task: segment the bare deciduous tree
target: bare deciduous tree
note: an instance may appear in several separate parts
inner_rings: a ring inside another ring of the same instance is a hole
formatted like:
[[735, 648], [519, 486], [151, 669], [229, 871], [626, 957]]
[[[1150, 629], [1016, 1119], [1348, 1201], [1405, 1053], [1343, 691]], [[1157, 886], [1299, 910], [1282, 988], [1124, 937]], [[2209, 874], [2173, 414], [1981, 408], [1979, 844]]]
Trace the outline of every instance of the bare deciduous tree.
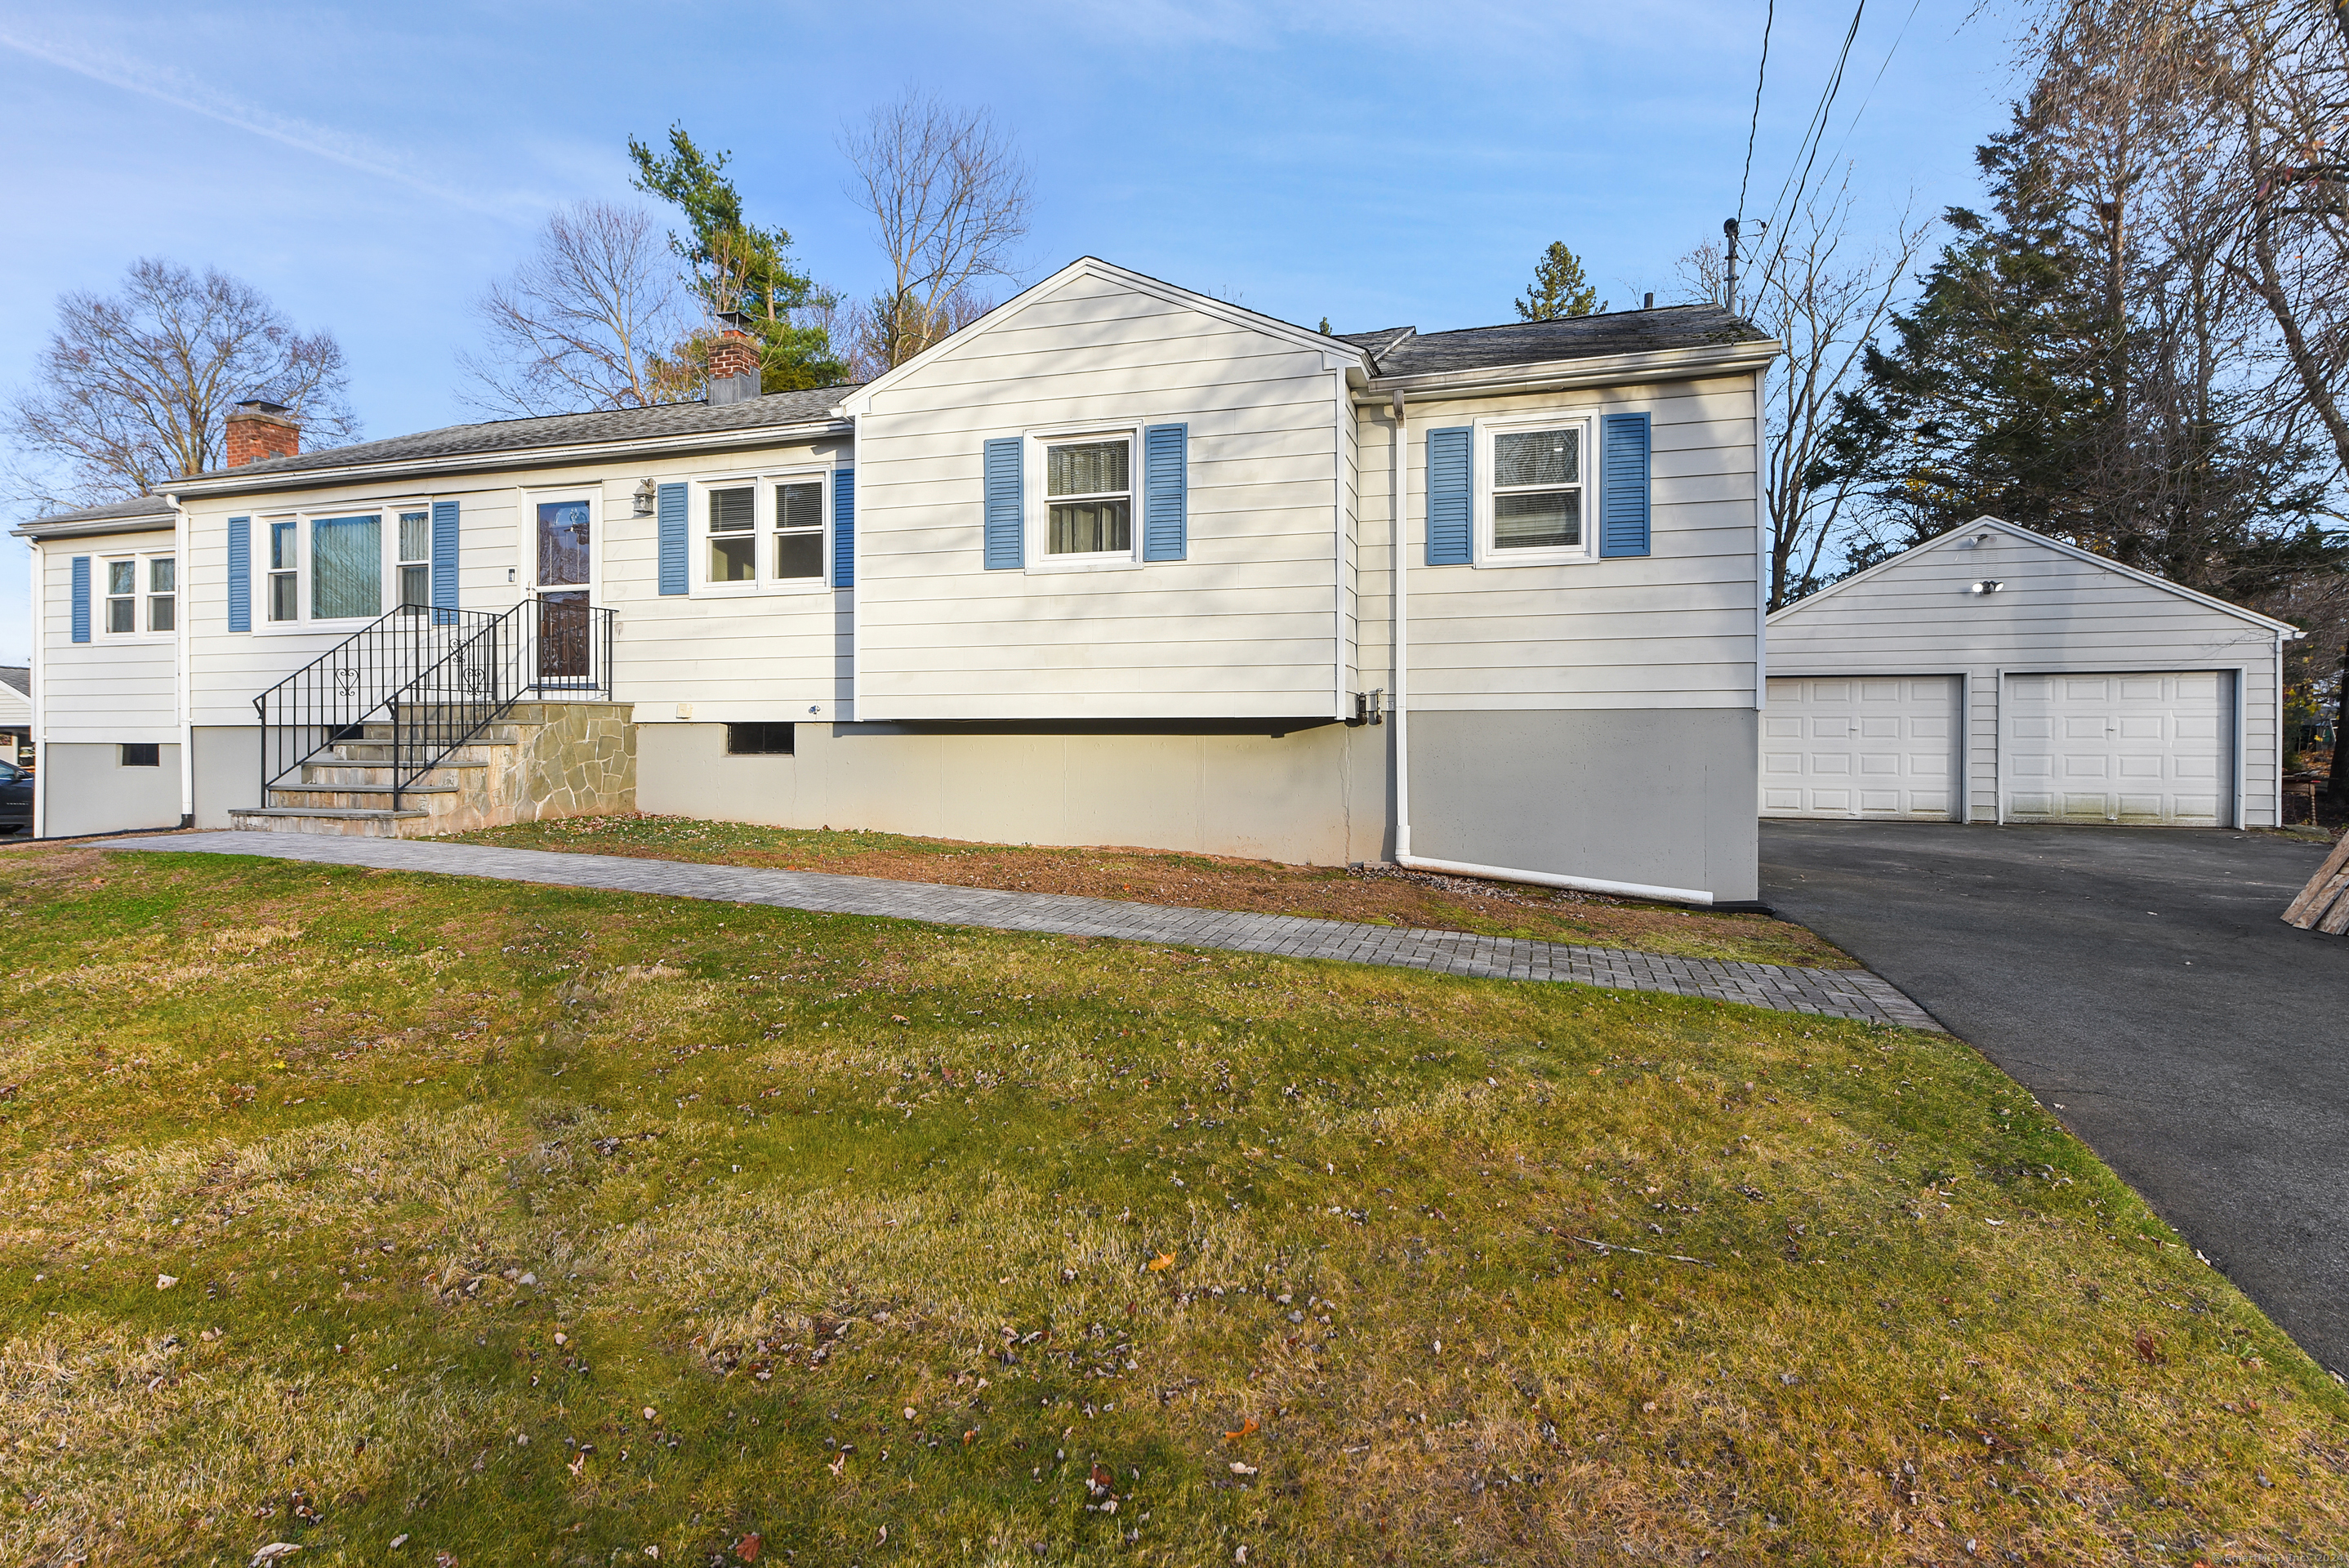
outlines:
[[864, 334], [882, 369], [905, 362], [983, 312], [985, 283], [1015, 275], [1014, 248], [1028, 232], [1033, 202], [1028, 165], [987, 110], [949, 108], [926, 94], [914, 93], [874, 109], [863, 123], [845, 129], [841, 144], [856, 174], [847, 193], [875, 219], [875, 237], [889, 263], [890, 283], [867, 306]]
[[668, 244], [649, 213], [640, 207], [586, 201], [550, 215], [533, 254], [508, 279], [492, 284], [476, 307], [488, 340], [481, 355], [460, 355], [460, 364], [472, 385], [460, 397], [483, 410], [508, 416], [647, 406], [693, 396], [695, 388], [657, 374], [658, 358], [671, 350], [685, 326], [679, 288]]
[[[1932, 225], [1905, 213], [1872, 252], [1848, 255], [1849, 186], [1808, 202], [1785, 223], [1751, 279], [1749, 315], [1785, 348], [1785, 357], [1772, 372], [1763, 480], [1770, 529], [1770, 608], [1774, 611], [1823, 585], [1821, 565], [1837, 559], [1855, 522], [1851, 510], [1859, 476], [1826, 461], [1838, 393], [1847, 387], [1890, 314], [1896, 293], [1908, 275]], [[1717, 299], [1723, 292], [1723, 257], [1719, 245], [1707, 245], [1683, 259], [1682, 274], [1692, 286]]]
[[169, 479], [213, 468], [221, 459], [224, 418], [240, 399], [263, 398], [290, 407], [312, 445], [340, 443], [357, 436], [341, 349], [330, 333], [300, 334], [269, 301], [251, 286], [210, 268], [200, 274], [172, 262], [150, 258], [133, 263], [118, 294], [76, 292], [60, 296], [56, 330], [36, 356], [35, 382], [10, 400], [5, 418], [19, 497], [42, 508], [94, 504], [144, 494]]

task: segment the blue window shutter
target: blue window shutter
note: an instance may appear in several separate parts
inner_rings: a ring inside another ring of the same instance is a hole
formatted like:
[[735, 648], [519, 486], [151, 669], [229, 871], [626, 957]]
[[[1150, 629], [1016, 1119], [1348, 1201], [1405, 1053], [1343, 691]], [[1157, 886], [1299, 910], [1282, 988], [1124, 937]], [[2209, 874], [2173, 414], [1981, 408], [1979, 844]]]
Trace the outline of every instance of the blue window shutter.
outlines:
[[832, 579], [833, 587], [841, 588], [853, 586], [854, 580], [854, 472], [853, 469], [839, 469], [833, 474], [834, 543]]
[[453, 611], [460, 608], [459, 569], [460, 531], [460, 504], [455, 500], [443, 500], [432, 502], [429, 583], [430, 603], [434, 609]]
[[987, 569], [1017, 569], [1024, 566], [1024, 507], [1023, 440], [1018, 437], [988, 440], [985, 445], [984, 511], [984, 564]]
[[91, 641], [91, 557], [76, 555], [70, 559], [71, 608], [71, 641], [78, 644]]
[[1599, 552], [1603, 557], [1644, 556], [1650, 553], [1651, 522], [1651, 425], [1648, 412], [1609, 414], [1602, 418]]
[[1426, 562], [1429, 566], [1471, 563], [1472, 428], [1462, 427], [1429, 430], [1427, 437], [1426, 470]]
[[1143, 559], [1148, 562], [1185, 561], [1187, 551], [1187, 424], [1149, 426], [1143, 431]]
[[660, 595], [682, 595], [689, 592], [688, 534], [688, 487], [682, 483], [659, 485], [657, 494], [657, 573], [658, 592]]
[[251, 519], [241, 515], [227, 520], [228, 601], [227, 605], [228, 629], [232, 632], [251, 632]]

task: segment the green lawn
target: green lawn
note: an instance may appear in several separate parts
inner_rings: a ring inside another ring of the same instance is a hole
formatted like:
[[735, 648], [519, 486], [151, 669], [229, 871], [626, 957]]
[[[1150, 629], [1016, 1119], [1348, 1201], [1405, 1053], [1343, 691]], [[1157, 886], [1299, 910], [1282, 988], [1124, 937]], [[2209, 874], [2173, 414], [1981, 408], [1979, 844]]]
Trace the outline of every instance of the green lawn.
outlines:
[[0, 1333], [6, 1335], [0, 1561], [34, 1563], [237, 1563], [280, 1541], [312, 1563], [930, 1564], [1586, 1563], [2317, 1563], [2349, 1546], [2349, 1398], [2008, 1079], [1950, 1039], [1672, 998], [216, 857], [30, 849], [3, 854], [7, 1027], [0, 1058]]

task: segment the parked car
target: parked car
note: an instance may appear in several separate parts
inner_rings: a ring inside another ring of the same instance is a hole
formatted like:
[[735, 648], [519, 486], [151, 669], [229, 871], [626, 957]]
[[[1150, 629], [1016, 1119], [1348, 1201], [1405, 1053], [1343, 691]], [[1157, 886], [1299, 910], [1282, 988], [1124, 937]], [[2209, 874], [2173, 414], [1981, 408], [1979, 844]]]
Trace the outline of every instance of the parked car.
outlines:
[[0, 761], [0, 830], [22, 828], [29, 832], [33, 820], [33, 773], [6, 761]]

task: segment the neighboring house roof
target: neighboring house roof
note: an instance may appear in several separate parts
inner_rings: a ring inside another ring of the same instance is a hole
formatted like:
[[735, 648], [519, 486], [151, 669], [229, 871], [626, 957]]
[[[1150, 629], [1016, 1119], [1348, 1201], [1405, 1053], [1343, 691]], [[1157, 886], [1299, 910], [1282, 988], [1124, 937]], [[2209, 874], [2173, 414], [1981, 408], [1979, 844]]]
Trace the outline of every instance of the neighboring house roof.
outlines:
[[779, 428], [833, 423], [832, 410], [854, 385], [771, 394], [722, 406], [698, 402], [466, 424], [257, 462], [171, 482], [177, 493], [270, 487], [347, 469], [411, 469], [460, 462], [477, 468], [480, 459], [512, 456], [525, 461], [542, 460], [552, 450], [626, 444], [636, 449], [666, 444], [698, 447], [727, 443], [725, 438], [764, 438]]
[[29, 666], [0, 666], [0, 684], [22, 695], [29, 696], [31, 672]]
[[22, 524], [14, 531], [21, 536], [36, 538], [83, 537], [150, 531], [173, 526], [176, 515], [172, 503], [165, 497], [152, 495], [37, 518]]
[[29, 726], [32, 715], [29, 698], [30, 670], [23, 666], [0, 666], [0, 726], [12, 728]]
[[2035, 531], [1984, 515], [1787, 605], [1767, 617], [1772, 624], [1816, 608], [1845, 591], [1892, 571], [1920, 556], [1953, 544], [1968, 535], [1990, 531], [2083, 562], [2296, 639], [2304, 634], [2298, 627], [2214, 597]]

